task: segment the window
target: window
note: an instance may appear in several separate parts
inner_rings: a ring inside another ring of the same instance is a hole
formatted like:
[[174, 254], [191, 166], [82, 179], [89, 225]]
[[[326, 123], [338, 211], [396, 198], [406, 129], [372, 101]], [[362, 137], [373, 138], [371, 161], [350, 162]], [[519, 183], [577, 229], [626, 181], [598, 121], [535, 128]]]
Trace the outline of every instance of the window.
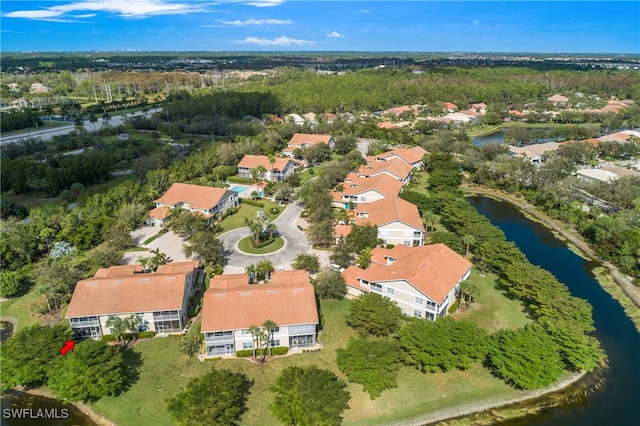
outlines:
[[423, 316], [422, 312], [418, 310], [414, 310], [413, 312], [413, 316], [415, 317], [422, 318]]
[[416, 238], [420, 238], [422, 235], [423, 234], [419, 231], [414, 231], [414, 235], [412, 235]]
[[380, 284], [376, 283], [370, 283], [370, 290], [377, 293], [381, 294], [382, 292], [382, 287]]
[[423, 305], [424, 301], [421, 297], [415, 297], [415, 303], [419, 305]]
[[253, 349], [253, 342], [243, 342], [243, 348], [244, 350]]
[[407, 240], [408, 241], [404, 241], [403, 244], [406, 246], [412, 246], [412, 242]]
[[426, 319], [432, 320], [433, 321], [435, 317], [433, 313], [426, 312]]
[[273, 341], [272, 339], [270, 343], [271, 347], [276, 347], [280, 346], [280, 340], [278, 339], [274, 339]]
[[386, 289], [386, 293], [390, 295], [394, 295], [395, 293], [395, 289], [388, 287]]
[[251, 331], [248, 329], [244, 329], [243, 328], [242, 333], [243, 336], [252, 335]]
[[364, 201], [362, 202], [366, 201], [366, 197], [362, 196], [360, 197], [360, 201]]
[[437, 304], [434, 302], [427, 300], [426, 302], [426, 306], [429, 308], [433, 309], [435, 308]]
[[275, 327], [272, 332], [272, 333], [276, 334], [274, 333], [278, 333], [280, 332], [280, 328], [279, 327]]

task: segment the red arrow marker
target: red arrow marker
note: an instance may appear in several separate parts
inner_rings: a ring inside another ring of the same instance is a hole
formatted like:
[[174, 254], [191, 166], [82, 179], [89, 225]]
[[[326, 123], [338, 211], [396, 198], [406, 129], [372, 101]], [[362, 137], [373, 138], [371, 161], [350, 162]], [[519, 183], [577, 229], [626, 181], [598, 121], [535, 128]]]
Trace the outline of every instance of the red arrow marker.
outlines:
[[65, 356], [69, 351], [73, 351], [74, 350], [75, 342], [74, 340], [67, 340], [69, 341], [65, 341], [63, 346], [59, 351], [59, 353], [63, 356]]

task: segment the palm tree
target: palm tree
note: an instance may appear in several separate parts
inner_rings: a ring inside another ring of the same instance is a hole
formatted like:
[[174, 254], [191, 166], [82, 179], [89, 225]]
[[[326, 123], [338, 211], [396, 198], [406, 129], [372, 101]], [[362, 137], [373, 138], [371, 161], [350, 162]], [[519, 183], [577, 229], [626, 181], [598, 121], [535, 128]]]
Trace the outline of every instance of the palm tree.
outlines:
[[108, 319], [105, 325], [111, 329], [111, 333], [116, 337], [117, 341], [122, 343], [122, 346], [124, 346], [124, 340], [126, 333], [128, 327], [126, 323], [122, 318], [116, 316], [112, 316], [108, 318]]
[[252, 233], [254, 241], [254, 244], [258, 244], [260, 235], [264, 229], [264, 224], [260, 221], [255, 219], [251, 219], [245, 218], [245, 222], [246, 224], [249, 228]]
[[111, 121], [111, 117], [108, 113], [108, 112], [104, 111], [106, 112], [104, 112], [102, 117], [104, 122], [109, 122]]
[[429, 211], [425, 211], [423, 214], [423, 219], [425, 220], [426, 224], [427, 231], [431, 230], [432, 231], [435, 229], [435, 225], [438, 221], [438, 216], [433, 213]]
[[476, 243], [476, 239], [471, 235], [465, 235], [462, 239], [462, 241], [465, 245], [466, 243], [466, 253], [465, 257], [469, 258], [469, 252], [470, 246], [475, 244]]
[[270, 278], [270, 274], [274, 271], [274, 267], [272, 262], [268, 259], [264, 259], [257, 263], [256, 267], [256, 271], [258, 276], [265, 279], [265, 280], [269, 280]]
[[251, 178], [253, 179], [254, 183], [256, 183], [258, 179], [260, 173], [256, 167], [255, 169], [251, 169], [250, 172]]
[[94, 130], [95, 130], [95, 124], [97, 121], [98, 120], [95, 114], [91, 113], [89, 116], [89, 121], [92, 125]]
[[251, 284], [253, 280], [252, 277], [252, 273], [254, 279], [256, 276], [256, 266], [253, 264], [250, 265], [248, 265], [245, 269], [245, 273], [249, 276], [250, 280], [250, 282]]
[[269, 233], [269, 237], [272, 238], [274, 233], [277, 229], [277, 226], [273, 223], [271, 222], [267, 224], [266, 229]]
[[467, 280], [461, 283], [459, 291], [459, 297], [460, 301], [464, 301], [466, 307], [468, 308], [470, 304], [474, 301], [475, 297], [479, 294], [479, 289], [477, 285]]
[[261, 165], [256, 168], [258, 179], [262, 180], [265, 178], [267, 171], [267, 169], [263, 166]]
[[[279, 326], [273, 321], [268, 319], [266, 319], [262, 326], [264, 329], [267, 335], [268, 341], [268, 349], [269, 357], [271, 357], [272, 353], [272, 344], [271, 344], [273, 340], [273, 331]], [[264, 360], [264, 353], [263, 355], [263, 362]]]
[[261, 331], [258, 326], [252, 325], [249, 328], [249, 332], [251, 333], [252, 337], [253, 354], [253, 358], [256, 358], [256, 348], [258, 347], [260, 339], [260, 335]]

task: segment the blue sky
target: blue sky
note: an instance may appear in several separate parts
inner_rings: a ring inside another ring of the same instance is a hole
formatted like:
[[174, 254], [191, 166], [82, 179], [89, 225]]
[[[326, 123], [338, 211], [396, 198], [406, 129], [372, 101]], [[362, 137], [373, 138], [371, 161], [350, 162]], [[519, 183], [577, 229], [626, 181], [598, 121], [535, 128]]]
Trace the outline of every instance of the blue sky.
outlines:
[[449, 52], [623, 53], [640, 54], [640, 2], [636, 1], [494, 1], [383, 1], [181, 0], [66, 0], [46, 1], [2, 0], [0, 4], [0, 51], [77, 51], [98, 50], [187, 51], [378, 51]]

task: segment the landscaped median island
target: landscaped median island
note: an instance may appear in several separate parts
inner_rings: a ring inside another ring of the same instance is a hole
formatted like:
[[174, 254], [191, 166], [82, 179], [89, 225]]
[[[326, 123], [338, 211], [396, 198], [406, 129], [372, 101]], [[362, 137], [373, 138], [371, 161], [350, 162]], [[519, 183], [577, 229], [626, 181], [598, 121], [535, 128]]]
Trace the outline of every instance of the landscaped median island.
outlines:
[[267, 239], [267, 240], [256, 245], [254, 245], [254, 241], [252, 236], [248, 236], [238, 241], [237, 248], [241, 251], [245, 253], [258, 255], [263, 254], [267, 254], [272, 253], [281, 249], [285, 245], [285, 241], [280, 237], [275, 237]]

